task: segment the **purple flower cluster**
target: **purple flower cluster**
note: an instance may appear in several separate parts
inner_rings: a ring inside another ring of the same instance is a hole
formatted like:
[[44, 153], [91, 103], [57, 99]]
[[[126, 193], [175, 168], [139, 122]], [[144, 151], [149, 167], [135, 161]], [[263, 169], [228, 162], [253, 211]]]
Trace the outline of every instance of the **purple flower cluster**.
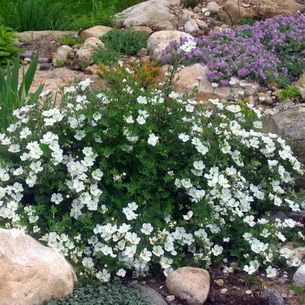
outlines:
[[197, 46], [188, 52], [183, 51], [180, 47], [187, 39], [181, 40], [180, 44], [176, 42], [171, 42], [168, 48], [163, 52], [162, 59], [163, 64], [177, 64], [190, 65], [196, 63], [201, 63], [208, 66], [209, 70], [207, 74], [210, 81], [219, 83], [226, 86], [232, 75], [241, 78], [253, 79], [265, 84], [271, 81], [275, 81], [284, 86], [289, 84], [305, 70], [305, 16], [297, 13], [297, 15], [288, 17], [282, 16], [278, 16], [259, 22], [255, 22], [253, 26], [243, 25], [231, 30], [225, 30], [221, 32], [215, 32], [209, 37], [204, 36], [199, 38], [193, 38]]

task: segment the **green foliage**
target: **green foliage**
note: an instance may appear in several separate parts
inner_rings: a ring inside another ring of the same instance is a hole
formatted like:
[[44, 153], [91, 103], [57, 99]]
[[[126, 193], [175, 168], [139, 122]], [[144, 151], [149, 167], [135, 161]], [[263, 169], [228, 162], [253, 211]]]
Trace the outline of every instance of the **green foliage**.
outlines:
[[302, 96], [300, 95], [299, 88], [296, 86], [290, 85], [285, 89], [281, 90], [279, 94], [279, 98], [282, 100], [290, 99], [290, 100], [298, 102], [302, 101]]
[[79, 36], [78, 37], [74, 37], [71, 35], [67, 35], [63, 37], [59, 40], [59, 43], [62, 45], [67, 45], [72, 47], [73, 46], [77, 44], [78, 45], [79, 45], [83, 44], [84, 40], [84, 39]]
[[106, 285], [92, 286], [76, 287], [72, 295], [64, 298], [58, 299], [54, 299], [43, 303], [43, 305], [148, 305], [150, 304], [148, 300], [142, 296], [140, 296], [136, 290], [128, 283], [114, 282]]
[[144, 31], [136, 32], [132, 26], [125, 29], [113, 29], [111, 30], [101, 37], [101, 41], [105, 44], [105, 48], [109, 50], [115, 50], [121, 54], [128, 55], [134, 55], [139, 52], [141, 48], [146, 48], [147, 33]]
[[6, 77], [1, 69], [0, 71], [0, 128], [1, 132], [5, 131], [8, 126], [15, 120], [12, 114], [15, 109], [22, 107], [25, 103], [29, 104], [33, 103], [38, 100], [38, 97], [42, 90], [43, 86], [42, 84], [35, 93], [29, 95], [29, 90], [31, 86], [35, 73], [37, 67], [38, 59], [39, 54], [37, 53], [34, 58], [29, 67], [27, 71], [23, 76], [22, 81], [20, 85], [18, 85], [20, 64], [19, 63], [19, 57], [15, 62], [12, 68], [8, 65], [7, 68]]
[[9, 26], [19, 32], [33, 30], [71, 30], [71, 24], [69, 16], [69, 9], [64, 2], [56, 0], [55, 1], [49, 0], [14, 0], [12, 1], [3, 1], [0, 5], [0, 13], [2, 21], [5, 25]]
[[192, 9], [199, 4], [200, 0], [183, 0], [181, 1], [183, 5], [187, 8], [192, 8]]
[[293, 291], [297, 294], [299, 295], [302, 300], [305, 300], [305, 298], [304, 289], [301, 287], [293, 285], [294, 286], [289, 286], [289, 289]]
[[56, 67], [62, 67], [66, 65], [64, 64], [66, 64], [68, 60], [67, 59], [63, 60], [65, 59], [57, 59], [56, 62]]
[[253, 25], [256, 21], [254, 17], [245, 17], [247, 18], [242, 18], [238, 20], [237, 24], [240, 25], [246, 25], [253, 26]]
[[17, 37], [12, 29], [12, 28], [1, 25], [0, 26], [0, 67], [1, 67], [9, 63], [14, 61], [19, 53], [23, 50], [14, 45], [15, 38], [17, 38]]
[[86, 29], [92, 27], [96, 25], [113, 26], [115, 22], [114, 21], [114, 16], [117, 11], [116, 10], [115, 5], [115, 1], [109, 3], [109, 1], [94, 1], [93, 5], [92, 10], [86, 14], [81, 14], [73, 15], [73, 21], [76, 29]]
[[120, 59], [121, 55], [118, 51], [109, 49], [106, 49], [100, 46], [99, 46], [97, 50], [91, 57], [91, 58], [94, 62], [98, 64], [111, 65], [116, 65], [118, 60]]

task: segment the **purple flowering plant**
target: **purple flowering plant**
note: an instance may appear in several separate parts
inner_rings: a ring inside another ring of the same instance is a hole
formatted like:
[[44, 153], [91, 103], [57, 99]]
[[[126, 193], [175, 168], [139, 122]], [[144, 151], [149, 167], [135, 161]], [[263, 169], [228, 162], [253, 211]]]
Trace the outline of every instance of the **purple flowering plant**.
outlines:
[[191, 65], [195, 63], [201, 63], [209, 68], [207, 75], [210, 81], [219, 83], [226, 86], [232, 76], [256, 80], [261, 83], [266, 84], [271, 81], [275, 81], [281, 86], [287, 86], [305, 71], [305, 16], [300, 14], [291, 17], [279, 16], [262, 21], [255, 22], [253, 26], [247, 25], [240, 26], [230, 30], [216, 31], [209, 37], [203, 36], [199, 38], [194, 38], [195, 46], [187, 49], [182, 47], [189, 41], [182, 39], [180, 43], [173, 41], [164, 51], [161, 60], [163, 64], [182, 65]]

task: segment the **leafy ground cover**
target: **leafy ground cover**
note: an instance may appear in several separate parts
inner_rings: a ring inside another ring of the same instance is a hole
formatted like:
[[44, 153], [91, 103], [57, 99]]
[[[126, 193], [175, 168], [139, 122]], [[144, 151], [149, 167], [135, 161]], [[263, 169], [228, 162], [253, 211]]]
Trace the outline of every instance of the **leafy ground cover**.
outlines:
[[224, 85], [229, 84], [230, 78], [233, 76], [255, 80], [263, 84], [273, 81], [284, 87], [289, 85], [301, 75], [305, 69], [304, 57], [305, 53], [304, 31], [305, 27], [305, 16], [301, 14], [289, 17], [279, 16], [255, 23], [251, 26], [247, 25], [240, 26], [234, 29], [229, 29], [222, 32], [215, 32], [209, 37], [204, 36], [193, 40], [182, 40], [181, 43], [174, 42], [164, 51], [161, 62], [176, 65], [190, 65], [194, 63], [201, 63], [207, 65], [209, 69], [207, 75], [211, 81]]

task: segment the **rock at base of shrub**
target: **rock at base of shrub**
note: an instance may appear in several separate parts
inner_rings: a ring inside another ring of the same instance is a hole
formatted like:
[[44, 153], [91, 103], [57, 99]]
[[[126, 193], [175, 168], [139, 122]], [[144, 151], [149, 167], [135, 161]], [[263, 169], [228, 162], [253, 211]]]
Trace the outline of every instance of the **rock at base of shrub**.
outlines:
[[190, 305], [200, 305], [204, 304], [208, 296], [209, 291], [210, 287], [210, 275], [206, 270], [198, 268], [187, 267], [183, 267], [174, 271], [169, 274], [166, 280], [166, 286], [170, 293], [176, 296], [185, 301]]
[[301, 265], [297, 270], [293, 276], [293, 284], [300, 287], [304, 289], [305, 287], [305, 265]]
[[147, 285], [140, 284], [138, 283], [134, 283], [132, 286], [143, 296], [147, 297], [150, 303], [150, 305], [167, 305], [167, 304], [161, 295], [156, 291]]
[[44, 246], [31, 237], [16, 229], [7, 230], [0, 229], [0, 300], [0, 305], [10, 305], [14, 304], [31, 305], [41, 304], [43, 301], [51, 299], [53, 297], [63, 297], [72, 293], [74, 284], [77, 280], [76, 276], [71, 265], [67, 262], [62, 254], [55, 250]]
[[268, 289], [262, 293], [262, 297], [267, 300], [269, 305], [284, 305], [284, 301], [282, 297], [277, 290], [272, 289]]

